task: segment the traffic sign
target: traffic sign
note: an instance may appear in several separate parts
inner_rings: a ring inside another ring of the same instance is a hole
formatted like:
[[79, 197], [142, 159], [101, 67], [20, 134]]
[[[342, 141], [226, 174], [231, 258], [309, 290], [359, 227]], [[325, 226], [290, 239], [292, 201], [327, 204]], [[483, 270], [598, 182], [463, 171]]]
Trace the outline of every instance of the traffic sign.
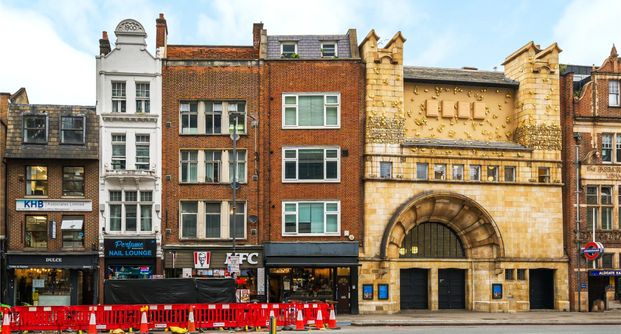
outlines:
[[599, 258], [604, 252], [604, 247], [602, 243], [598, 242], [591, 241], [586, 244], [582, 251], [582, 252], [584, 256], [587, 260], [593, 261]]

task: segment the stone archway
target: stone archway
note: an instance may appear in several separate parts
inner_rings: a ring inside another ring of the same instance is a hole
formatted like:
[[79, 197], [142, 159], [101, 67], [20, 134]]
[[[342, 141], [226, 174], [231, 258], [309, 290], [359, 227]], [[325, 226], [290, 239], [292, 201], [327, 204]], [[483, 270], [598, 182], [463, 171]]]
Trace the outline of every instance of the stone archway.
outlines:
[[451, 228], [460, 238], [466, 253], [466, 258], [485, 259], [494, 259], [504, 256], [504, 245], [499, 229], [490, 214], [479, 204], [466, 196], [457, 193], [437, 191], [427, 191], [414, 196], [397, 209], [391, 218], [389, 223], [385, 229], [380, 250], [381, 259], [399, 258], [399, 249], [407, 232], [419, 224], [427, 222], [436, 222], [444, 224]]

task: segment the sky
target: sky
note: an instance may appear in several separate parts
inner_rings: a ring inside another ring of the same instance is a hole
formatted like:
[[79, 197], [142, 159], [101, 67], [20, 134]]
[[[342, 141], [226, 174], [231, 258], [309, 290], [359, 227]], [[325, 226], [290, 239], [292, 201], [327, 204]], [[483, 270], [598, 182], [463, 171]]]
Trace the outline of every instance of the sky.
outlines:
[[25, 86], [31, 103], [95, 105], [95, 57], [98, 53], [98, 41], [103, 30], [108, 31], [113, 43], [115, 26], [123, 19], [132, 18], [142, 23], [148, 33], [148, 48], [154, 55], [155, 19], [163, 12], [168, 22], [168, 44], [252, 45], [252, 22], [263, 22], [269, 34], [343, 34], [350, 28], [357, 29], [359, 43], [373, 28], [385, 43], [399, 30], [407, 38], [404, 57], [406, 65], [459, 68], [466, 66], [487, 70], [501, 70], [504, 58], [531, 40], [543, 48], [556, 41], [562, 49], [561, 63], [599, 66], [609, 54], [612, 44], [621, 42], [617, 13], [621, 12], [621, 1], [617, 0], [396, 0], [318, 0], [306, 1], [284, 0], [198, 0], [194, 1], [176, 0], [0, 0], [0, 92], [12, 93]]

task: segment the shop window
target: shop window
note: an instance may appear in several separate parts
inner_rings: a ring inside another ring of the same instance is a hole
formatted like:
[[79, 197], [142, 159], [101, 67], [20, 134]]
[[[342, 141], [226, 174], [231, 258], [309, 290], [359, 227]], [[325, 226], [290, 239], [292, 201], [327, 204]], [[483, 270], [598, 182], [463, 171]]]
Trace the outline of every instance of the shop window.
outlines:
[[499, 179], [499, 167], [497, 166], [488, 166], [487, 169], [487, 181], [490, 182], [497, 182]]
[[516, 180], [516, 167], [514, 166], [505, 166], [505, 170], [504, 177], [505, 182], [515, 182]]
[[416, 166], [416, 179], [419, 180], [427, 180], [428, 178], [428, 163], [417, 163]]
[[125, 134], [113, 134], [112, 137], [112, 162], [111, 160], [113, 170], [126, 170], [126, 138]]
[[136, 134], [135, 141], [136, 139], [136, 157], [135, 166], [137, 170], [148, 170], [150, 167], [150, 135], [146, 134]]
[[418, 225], [409, 231], [404, 238], [401, 246], [399, 250], [400, 257], [405, 258], [410, 258], [414, 257], [421, 258], [465, 258], [465, 253], [461, 241], [455, 232], [444, 224], [427, 222]]
[[234, 207], [232, 202], [228, 203], [231, 210], [229, 217], [229, 225], [231, 237], [235, 235], [236, 238], [244, 239], [245, 237], [246, 206], [245, 202], [241, 202], [237, 201], [235, 207]]
[[514, 269], [505, 269], [505, 280], [509, 281], [510, 280], [514, 280]]
[[446, 164], [435, 164], [434, 169], [434, 179], [437, 180], [445, 180], [446, 178]]
[[330, 149], [318, 148], [289, 148], [283, 149], [283, 181], [286, 182], [290, 181], [297, 182], [311, 181], [315, 182], [319, 181], [330, 182], [339, 181], [340, 177], [339, 168], [339, 161], [340, 149], [335, 147]]
[[38, 115], [32, 114], [30, 115], [23, 115], [23, 143], [47, 143], [47, 115]]
[[283, 235], [332, 235], [340, 233], [340, 202], [283, 202]]
[[126, 113], [126, 82], [112, 82], [112, 113]]
[[150, 113], [150, 83], [136, 83], [136, 113]]
[[63, 196], [77, 196], [84, 197], [84, 167], [63, 167]]
[[469, 180], [472, 181], [481, 181], [481, 165], [470, 165], [469, 168], [470, 173], [469, 174]]
[[380, 164], [380, 178], [384, 179], [388, 179], [392, 178], [392, 162], [385, 161], [381, 161]]
[[198, 102], [187, 102], [180, 104], [181, 129], [181, 134], [198, 134]]
[[550, 178], [551, 180], [550, 173], [550, 168], [548, 167], [538, 167], [538, 182], [541, 183], [550, 183]]
[[526, 269], [517, 269], [517, 279], [520, 280], [526, 280]]
[[278, 281], [278, 285], [283, 288], [275, 291], [270, 296], [277, 300], [285, 302], [292, 300], [306, 301], [319, 300], [323, 301], [328, 300], [333, 300], [335, 283], [333, 279], [335, 275], [335, 268], [309, 268], [295, 267], [293, 268], [271, 268], [269, 272], [269, 276], [271, 280]]
[[30, 248], [47, 248], [48, 230], [48, 222], [46, 216], [26, 216], [25, 233], [25, 247]]
[[317, 93], [315, 94], [283, 94], [283, 128], [336, 128], [340, 127], [340, 94], [336, 93]]
[[83, 230], [84, 216], [63, 216], [61, 225], [62, 239], [62, 248], [83, 248], [84, 244], [84, 234]]
[[460, 164], [457, 164], [452, 166], [452, 180], [457, 181], [463, 181], [464, 165]]
[[66, 144], [83, 144], [85, 140], [85, 116], [62, 116], [61, 119], [61, 143]]
[[48, 196], [48, 175], [46, 166], [26, 166], [26, 196]]
[[602, 162], [612, 162], [612, 138], [613, 138], [612, 134], [608, 133], [603, 133], [602, 136], [602, 157], [601, 155]]
[[609, 269], [614, 268], [613, 263], [613, 258], [614, 254], [610, 253], [606, 253], [602, 255], [601, 260], [601, 268], [605, 269]]

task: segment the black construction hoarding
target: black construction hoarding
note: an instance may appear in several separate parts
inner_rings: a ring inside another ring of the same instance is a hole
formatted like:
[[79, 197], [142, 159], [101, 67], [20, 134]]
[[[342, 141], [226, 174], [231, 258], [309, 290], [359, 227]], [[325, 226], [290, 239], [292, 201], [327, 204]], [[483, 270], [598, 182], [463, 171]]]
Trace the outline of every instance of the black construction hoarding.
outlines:
[[104, 298], [105, 304], [177, 304], [182, 303], [186, 304], [205, 303], [231, 303], [236, 301], [235, 292], [235, 280], [229, 278], [221, 279], [169, 278], [171, 279], [142, 279], [120, 280], [106, 280], [104, 283]]

